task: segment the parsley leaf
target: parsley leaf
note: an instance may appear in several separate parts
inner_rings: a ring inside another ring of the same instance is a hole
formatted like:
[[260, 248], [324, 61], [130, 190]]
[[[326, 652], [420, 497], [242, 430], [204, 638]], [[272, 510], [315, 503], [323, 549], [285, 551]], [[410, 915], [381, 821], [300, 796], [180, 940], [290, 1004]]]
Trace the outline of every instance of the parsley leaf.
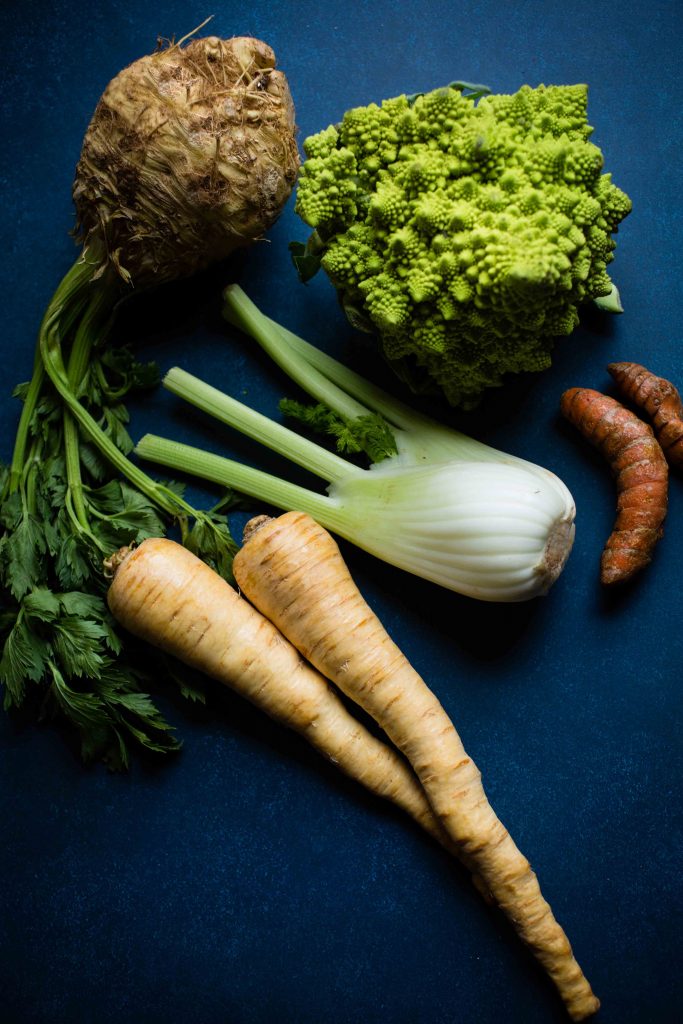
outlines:
[[196, 520], [193, 527], [184, 535], [183, 542], [188, 549], [199, 556], [230, 583], [234, 582], [232, 571], [232, 560], [237, 550], [237, 546], [230, 533], [227, 516], [214, 510], [206, 513], [200, 520]]
[[105, 550], [112, 552], [122, 545], [141, 541], [147, 537], [164, 535], [165, 524], [158, 511], [145, 496], [124, 481], [116, 479], [109, 481], [99, 488], [88, 490], [87, 495], [88, 504], [95, 514], [92, 524], [93, 531]]
[[44, 676], [49, 649], [43, 638], [32, 631], [30, 622], [20, 612], [6, 638], [0, 662], [0, 676], [6, 688], [4, 703], [5, 707], [21, 705], [25, 696], [26, 682], [39, 682]]
[[397, 453], [396, 443], [390, 427], [381, 415], [375, 413], [359, 416], [351, 420], [345, 420], [324, 404], [307, 405], [287, 398], [280, 400], [279, 406], [282, 413], [286, 416], [297, 420], [305, 426], [315, 432], [329, 435], [335, 438], [337, 450], [342, 454], [356, 454], [364, 452], [374, 464]]
[[33, 587], [45, 581], [44, 557], [47, 551], [47, 543], [45, 533], [39, 521], [24, 508], [18, 520], [8, 526], [7, 531], [0, 540], [0, 580], [15, 598], [19, 599]]
[[15, 396], [27, 403], [23, 434], [11, 468], [0, 464], [0, 677], [6, 709], [37, 704], [41, 716], [60, 720], [78, 735], [83, 760], [100, 760], [116, 771], [128, 768], [134, 748], [165, 754], [179, 750], [180, 743], [149, 691], [154, 680], [175, 685], [187, 700], [203, 701], [202, 682], [146, 645], [123, 633], [107, 608], [103, 558], [125, 545], [163, 534], [176, 518], [188, 547], [230, 579], [234, 545], [224, 507], [197, 513], [182, 499], [183, 485], [170, 481], [158, 484], [150, 478], [144, 494], [112, 467], [112, 449], [127, 454], [132, 448], [124, 398], [135, 390], [154, 386], [160, 377], [155, 364], [139, 362], [130, 350], [111, 345], [91, 347], [86, 331], [75, 329], [77, 318], [58, 289], [65, 314], [59, 337], [60, 345], [87, 346], [73, 361], [84, 368], [72, 390], [102, 431], [99, 440], [65, 431], [64, 402], [48, 379], [42, 377], [39, 395], [27, 383], [17, 386]]

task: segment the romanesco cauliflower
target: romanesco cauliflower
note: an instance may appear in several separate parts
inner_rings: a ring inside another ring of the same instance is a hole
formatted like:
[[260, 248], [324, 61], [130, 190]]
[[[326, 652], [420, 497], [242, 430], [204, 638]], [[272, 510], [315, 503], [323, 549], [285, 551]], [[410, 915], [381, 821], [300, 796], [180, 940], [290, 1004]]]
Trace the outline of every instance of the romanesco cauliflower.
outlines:
[[478, 103], [460, 84], [413, 97], [402, 96], [346, 112], [341, 123], [307, 139], [295, 208], [315, 232], [306, 251], [322, 253], [321, 264], [338, 290], [352, 322], [379, 334], [386, 357], [400, 374], [418, 388], [436, 385], [453, 405], [469, 408], [476, 404], [485, 388], [501, 384], [505, 374], [546, 369], [555, 337], [570, 334], [577, 325], [579, 304], [614, 293], [607, 270], [615, 245], [612, 235], [631, 208], [631, 201], [603, 172], [603, 154], [589, 139], [586, 85], [523, 87], [513, 95], [477, 95]]

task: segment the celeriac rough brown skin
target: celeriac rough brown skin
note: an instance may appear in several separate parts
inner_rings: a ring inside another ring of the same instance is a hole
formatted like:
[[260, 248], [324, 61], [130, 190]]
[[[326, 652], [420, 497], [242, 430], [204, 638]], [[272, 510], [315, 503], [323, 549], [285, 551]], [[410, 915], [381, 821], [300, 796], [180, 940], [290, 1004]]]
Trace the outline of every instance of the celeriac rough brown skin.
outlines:
[[348, 712], [329, 682], [310, 666], [273, 625], [205, 563], [181, 545], [167, 539], [152, 538], [131, 549], [123, 549], [107, 563], [113, 579], [108, 592], [108, 605], [116, 620], [130, 632], [234, 690], [281, 723], [302, 735], [318, 752], [372, 792], [395, 803], [449, 850], [450, 844], [409, 767], [396, 751], [376, 738]]
[[245, 534], [243, 546], [234, 558], [233, 570], [240, 589], [316, 668], [373, 717], [411, 763], [436, 814], [458, 850], [461, 860], [477, 879], [477, 884], [504, 912], [553, 980], [572, 1018], [579, 1021], [595, 1013], [600, 1004], [575, 959], [566, 936], [541, 893], [536, 876], [491, 807], [482, 786], [480, 772], [469, 757], [453, 725], [438, 700], [386, 632], [357, 589], [333, 538], [307, 514], [291, 511], [275, 519], [261, 517]]
[[275, 55], [268, 44], [246, 36], [224, 40], [213, 36], [168, 46], [139, 59], [116, 75], [106, 87], [87, 129], [73, 187], [80, 238], [90, 259], [101, 260], [101, 272], [111, 265], [123, 279], [140, 289], [190, 275], [261, 237], [275, 221], [293, 189], [299, 168], [294, 109], [286, 77], [275, 69]]
[[608, 365], [607, 369], [617, 384], [623, 397], [644, 411], [651, 421], [655, 435], [670, 465], [683, 470], [683, 402], [679, 392], [671, 382], [658, 376], [640, 364], [629, 362], [616, 362]]
[[626, 582], [651, 562], [657, 541], [661, 538], [668, 505], [668, 464], [650, 426], [617, 401], [595, 390], [584, 388], [572, 388], [563, 393], [560, 404], [561, 412], [606, 459], [615, 478], [617, 493], [617, 515], [612, 532], [606, 543], [601, 560], [601, 583], [608, 586]]

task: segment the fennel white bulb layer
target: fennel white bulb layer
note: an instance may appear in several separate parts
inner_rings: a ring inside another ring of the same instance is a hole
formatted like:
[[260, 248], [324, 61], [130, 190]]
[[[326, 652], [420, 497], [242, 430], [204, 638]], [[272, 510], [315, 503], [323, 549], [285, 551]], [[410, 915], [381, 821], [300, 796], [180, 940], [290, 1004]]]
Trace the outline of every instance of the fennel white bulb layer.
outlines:
[[389, 563], [462, 594], [486, 601], [520, 601], [545, 594], [563, 569], [573, 544], [575, 508], [570, 494], [558, 478], [549, 473], [537, 474], [521, 465], [486, 462], [451, 462], [407, 468], [390, 458], [360, 477], [355, 474], [330, 485], [329, 497], [337, 507], [326, 526]]
[[264, 316], [238, 286], [232, 285], [225, 292], [227, 318], [255, 338], [274, 360], [321, 404], [324, 415], [331, 410], [352, 439], [360, 438], [359, 448], [378, 460], [366, 470], [260, 414], [176, 366], [167, 373], [163, 384], [175, 394], [313, 472], [328, 484], [325, 495], [221, 456], [149, 434], [137, 444], [138, 455], [169, 467], [227, 486], [279, 508], [306, 512], [328, 529], [388, 563], [461, 594], [484, 601], [519, 602], [546, 594], [563, 569], [573, 545], [575, 506], [569, 490], [555, 474], [522, 458], [507, 455], [418, 413]]

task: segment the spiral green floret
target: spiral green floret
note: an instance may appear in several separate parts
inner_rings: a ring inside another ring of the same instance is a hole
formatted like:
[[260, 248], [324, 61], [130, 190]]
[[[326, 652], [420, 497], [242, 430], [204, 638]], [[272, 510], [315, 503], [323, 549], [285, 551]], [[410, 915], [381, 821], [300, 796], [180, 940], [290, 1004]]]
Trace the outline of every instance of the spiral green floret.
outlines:
[[307, 139], [295, 209], [316, 232], [316, 244], [323, 247], [322, 264], [356, 325], [363, 321], [378, 334], [384, 353], [400, 374], [419, 390], [440, 389], [452, 404], [468, 408], [476, 404], [485, 388], [500, 385], [507, 374], [548, 368], [554, 340], [575, 330], [580, 305], [610, 294], [613, 288], [607, 269], [615, 250], [614, 235], [632, 203], [603, 170], [603, 153], [589, 138], [593, 130], [587, 121], [587, 86], [523, 86], [513, 95], [486, 95], [477, 101], [460, 84], [413, 97], [402, 96], [346, 112], [340, 124]]
[[308, 224], [314, 227], [318, 226], [347, 225], [353, 223], [357, 213], [356, 199], [358, 190], [356, 179], [356, 158], [351, 150], [344, 148], [333, 148], [325, 152], [330, 140], [329, 136], [320, 147], [307, 145], [305, 150], [321, 154], [308, 157], [300, 171], [300, 183], [303, 187], [301, 200], [298, 207], [299, 211]]

